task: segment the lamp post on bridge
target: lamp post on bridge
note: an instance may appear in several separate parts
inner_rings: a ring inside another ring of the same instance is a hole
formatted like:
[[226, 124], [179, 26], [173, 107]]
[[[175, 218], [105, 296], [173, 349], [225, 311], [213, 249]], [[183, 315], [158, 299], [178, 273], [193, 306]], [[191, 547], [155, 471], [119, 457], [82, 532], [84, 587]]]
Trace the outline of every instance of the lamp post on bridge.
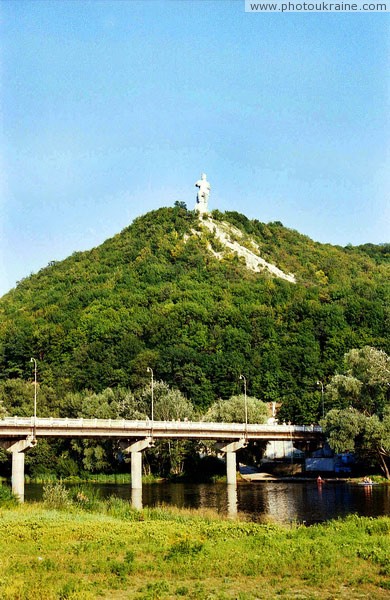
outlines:
[[322, 412], [322, 416], [324, 419], [324, 386], [322, 381], [318, 380], [317, 382], [317, 386], [321, 386], [321, 394]]
[[247, 400], [247, 384], [246, 379], [244, 375], [240, 374], [239, 376], [239, 380], [243, 380], [244, 384], [244, 400], [245, 420], [245, 436], [247, 439], [248, 419]]
[[147, 367], [147, 372], [151, 374], [151, 436], [153, 439], [153, 433], [154, 413], [154, 375], [153, 370], [151, 367]]
[[33, 438], [35, 442], [36, 436], [36, 425], [37, 403], [37, 361], [34, 357], [29, 360], [34, 363], [34, 411], [33, 432]]

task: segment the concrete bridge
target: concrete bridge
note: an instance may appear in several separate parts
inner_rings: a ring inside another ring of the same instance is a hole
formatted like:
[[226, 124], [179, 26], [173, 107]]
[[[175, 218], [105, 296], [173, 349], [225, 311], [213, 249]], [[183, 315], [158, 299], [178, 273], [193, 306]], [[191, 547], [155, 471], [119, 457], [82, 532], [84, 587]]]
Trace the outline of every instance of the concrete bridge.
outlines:
[[253, 441], [287, 440], [293, 442], [319, 442], [322, 438], [322, 429], [317, 426], [273, 425], [198, 422], [190, 421], [146, 421], [99, 419], [33, 418], [8, 417], [0, 421], [0, 445], [12, 454], [12, 490], [23, 502], [24, 496], [24, 453], [30, 448], [35, 446], [39, 438], [57, 437], [92, 439], [90, 438], [119, 439], [122, 451], [131, 453], [131, 477], [133, 490], [142, 490], [142, 451], [153, 446], [155, 439], [184, 439], [213, 440], [219, 442], [220, 451], [226, 455], [227, 477], [227, 484], [236, 484], [236, 451]]

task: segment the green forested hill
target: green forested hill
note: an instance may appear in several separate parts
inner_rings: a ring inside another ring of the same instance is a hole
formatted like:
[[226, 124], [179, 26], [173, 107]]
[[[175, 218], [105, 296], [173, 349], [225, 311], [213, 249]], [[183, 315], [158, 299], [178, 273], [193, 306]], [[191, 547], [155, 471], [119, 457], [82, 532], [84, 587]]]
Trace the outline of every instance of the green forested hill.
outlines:
[[220, 251], [219, 243], [210, 232], [202, 228], [195, 214], [178, 205], [173, 208], [162, 208], [137, 219], [119, 234], [91, 251], [75, 253], [64, 261], [50, 264], [38, 273], [23, 280], [0, 300], [0, 379], [31, 378], [30, 356], [39, 358], [39, 380], [54, 389], [59, 399], [67, 392], [88, 388], [99, 392], [107, 387], [124, 386], [135, 390], [148, 382], [146, 367], [151, 365], [157, 378], [177, 387], [198, 407], [204, 409], [217, 397], [226, 398], [238, 392], [238, 374], [245, 373], [249, 393], [263, 400], [283, 402], [283, 414], [292, 420], [309, 421], [317, 417], [320, 401], [316, 380], [327, 380], [341, 366], [344, 353], [350, 349], [370, 345], [389, 352], [389, 246], [336, 247], [317, 243], [277, 222], [265, 224], [237, 213], [213, 211], [213, 219], [230, 223], [243, 232], [242, 244], [258, 243], [261, 256], [287, 273], [295, 273], [297, 284], [277, 279], [266, 273], [255, 273], [247, 269], [242, 259], [230, 252], [219, 261], [209, 249]]

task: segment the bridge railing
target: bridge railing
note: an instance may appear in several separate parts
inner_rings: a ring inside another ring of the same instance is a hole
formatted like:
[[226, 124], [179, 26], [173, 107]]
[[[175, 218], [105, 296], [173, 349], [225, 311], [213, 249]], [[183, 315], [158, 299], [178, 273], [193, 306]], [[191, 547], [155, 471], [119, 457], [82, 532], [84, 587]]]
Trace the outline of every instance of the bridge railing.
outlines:
[[273, 432], [276, 430], [287, 432], [322, 432], [321, 426], [315, 425], [297, 425], [279, 424], [275, 425], [261, 424], [227, 423], [220, 423], [201, 421], [152, 421], [148, 419], [144, 420], [108, 419], [86, 418], [59, 418], [51, 417], [47, 418], [21, 417], [6, 417], [0, 420], [0, 429], [5, 426], [26, 427], [61, 428], [102, 429], [137, 429], [141, 430], [153, 427], [152, 429], [161, 431], [174, 429], [186, 431], [195, 431], [201, 429], [207, 431], [223, 431], [227, 430], [240, 432], [244, 428], [248, 433], [263, 432]]

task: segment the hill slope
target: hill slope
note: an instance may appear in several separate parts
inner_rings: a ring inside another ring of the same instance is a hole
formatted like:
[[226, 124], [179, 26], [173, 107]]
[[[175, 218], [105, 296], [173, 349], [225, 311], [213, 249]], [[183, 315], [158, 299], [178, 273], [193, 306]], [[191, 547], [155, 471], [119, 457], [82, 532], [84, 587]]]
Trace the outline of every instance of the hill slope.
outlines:
[[[208, 225], [180, 206], [156, 210], [137, 219], [119, 234], [88, 252], [76, 253], [64, 261], [53, 263], [20, 283], [0, 300], [0, 378], [31, 377], [30, 356], [39, 357], [40, 379], [53, 386], [60, 395], [70, 389], [90, 388], [96, 390], [118, 385], [137, 387], [147, 383], [146, 366], [152, 366], [157, 377], [177, 386], [198, 406], [206, 407], [218, 396], [225, 398], [238, 391], [238, 374], [245, 373], [250, 393], [264, 400], [285, 401], [286, 416], [307, 420], [316, 416], [320, 401], [315, 382], [334, 373], [348, 349], [370, 344], [389, 352], [388, 338], [389, 275], [388, 246], [338, 247], [316, 243], [279, 223], [263, 224], [236, 213], [214, 211]], [[268, 265], [259, 273], [248, 268], [245, 256], [240, 256], [217, 235], [221, 227], [231, 240], [260, 258], [286, 277], [274, 276]]]

